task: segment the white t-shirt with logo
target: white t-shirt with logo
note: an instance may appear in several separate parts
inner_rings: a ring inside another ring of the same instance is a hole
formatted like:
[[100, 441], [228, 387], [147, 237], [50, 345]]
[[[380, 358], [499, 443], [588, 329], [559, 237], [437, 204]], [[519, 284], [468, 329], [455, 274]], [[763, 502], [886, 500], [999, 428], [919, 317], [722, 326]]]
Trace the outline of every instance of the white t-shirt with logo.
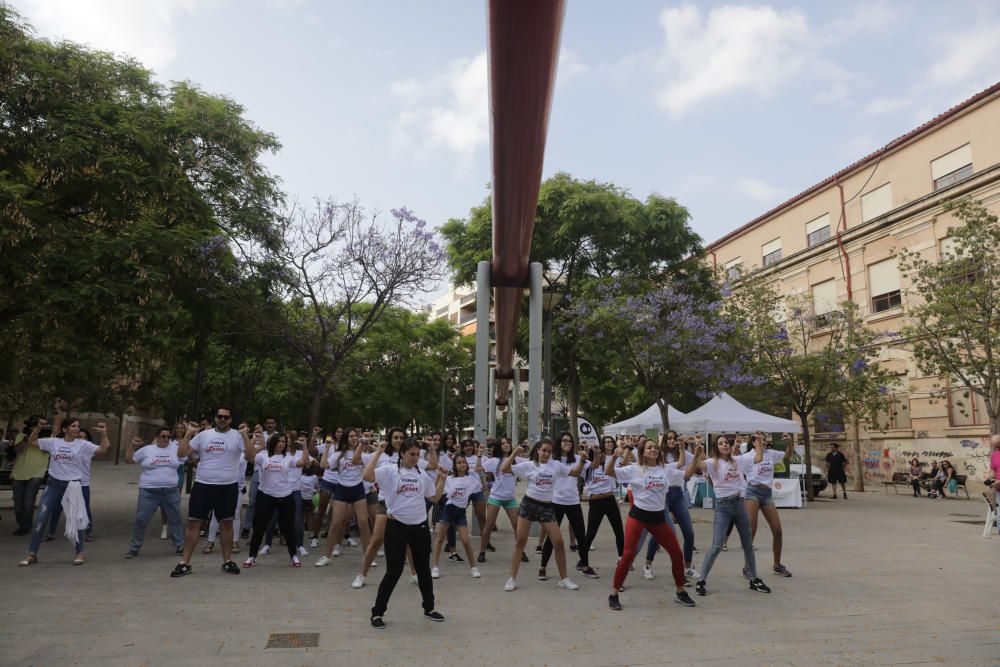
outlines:
[[303, 468], [297, 467], [296, 465], [306, 454], [304, 451], [300, 450], [289, 456], [292, 458], [293, 464], [289, 471], [289, 480], [294, 488], [298, 488], [298, 483], [303, 473]]
[[[60, 481], [72, 481], [79, 480], [83, 486], [89, 483], [91, 461], [99, 446], [81, 438], [68, 442], [62, 438], [51, 437], [38, 439], [38, 448], [50, 454], [48, 470], [50, 476]], [[176, 467], [174, 473], [174, 485], [176, 485]]]
[[[438, 469], [431, 470], [427, 470], [426, 473], [431, 478], [432, 482], [436, 483], [439, 472], [449, 473], [453, 466], [452, 457], [444, 451], [438, 451]], [[427, 454], [426, 450], [422, 450], [420, 456], [422, 460], [427, 461]]]
[[385, 498], [387, 514], [404, 524], [411, 525], [419, 525], [427, 520], [427, 511], [424, 499], [435, 496], [435, 486], [429, 477], [429, 473], [416, 468], [399, 467], [395, 465], [376, 466], [375, 475], [381, 493]]
[[605, 473], [604, 466], [596, 466], [589, 472], [585, 478], [584, 489], [590, 496], [611, 493], [615, 492], [616, 485], [616, 480]]
[[[567, 477], [559, 478], [556, 482], [553, 494], [553, 502], [560, 505], [576, 505], [580, 504], [580, 497], [578, 481], [578, 477]], [[585, 474], [591, 465], [590, 461], [585, 462], [581, 471], [581, 475]], [[571, 469], [576, 467], [576, 461], [570, 465]]]
[[370, 461], [372, 454], [363, 453], [361, 456], [361, 463], [354, 464], [354, 451], [339, 451], [328, 455], [328, 464], [331, 469], [337, 470], [339, 479], [339, 484], [345, 487], [351, 487], [362, 484], [363, 480], [362, 476], [365, 465]]
[[302, 474], [298, 481], [298, 489], [301, 496], [304, 500], [311, 500], [312, 496], [317, 492], [319, 484], [319, 480], [317, 476], [313, 475], [308, 475]]
[[676, 461], [666, 464], [666, 470], [667, 478], [669, 487], [674, 487], [683, 488], [686, 482], [685, 478], [686, 470], [686, 466], [678, 469]]
[[757, 484], [772, 487], [774, 476], [774, 465], [784, 459], [784, 452], [771, 449], [767, 449], [763, 451], [763, 459], [758, 463], [754, 463], [754, 459], [756, 455], [756, 451], [749, 451], [740, 458], [745, 460], [746, 464], [745, 472], [746, 472], [747, 483], [751, 485]]
[[[237, 483], [241, 475], [239, 461], [244, 460], [244, 442], [241, 434], [233, 428], [221, 433], [211, 428], [194, 436], [190, 442], [190, 448], [198, 454], [199, 462], [196, 472], [196, 482], [212, 485], [224, 485]], [[245, 474], [245, 464], [243, 469]]]
[[746, 467], [745, 459], [740, 456], [734, 456], [729, 463], [721, 459], [710, 458], [706, 460], [706, 472], [712, 481], [716, 498], [728, 498], [740, 493], [744, 485], [743, 474]]
[[296, 487], [289, 478], [289, 472], [295, 461], [294, 457], [283, 454], [277, 454], [269, 456], [266, 452], [261, 452], [256, 455], [254, 463], [260, 469], [259, 490], [269, 496], [276, 498], [284, 498], [291, 494]]
[[634, 505], [643, 510], [654, 512], [661, 512], [665, 510], [668, 485], [668, 476], [665, 465], [643, 466], [635, 464], [617, 468], [615, 472], [619, 481], [631, 484]]
[[[322, 479], [332, 484], [339, 484], [339, 472], [337, 469], [330, 467], [330, 457], [332, 457], [334, 453], [332, 450], [327, 460], [328, 466], [324, 469]], [[321, 461], [323, 455], [328, 448], [337, 446], [333, 443], [322, 443], [316, 447]]]
[[[499, 500], [511, 500], [515, 498], [517, 476], [512, 473], [503, 473], [500, 471], [502, 464], [505, 459], [493, 457], [484, 459], [482, 466], [485, 472], [493, 474], [495, 479], [490, 492], [490, 497]], [[527, 461], [526, 457], [516, 457], [514, 465]]]
[[186, 457], [182, 458], [177, 457], [178, 445], [175, 441], [162, 448], [155, 444], [149, 444], [142, 447], [133, 454], [133, 461], [141, 466], [142, 471], [138, 484], [139, 488], [176, 488], [178, 479], [177, 467], [187, 461]]
[[541, 502], [552, 502], [556, 481], [561, 478], [567, 477], [574, 466], [551, 459], [545, 464], [539, 464], [530, 460], [512, 465], [512, 471], [519, 477], [528, 480], [526, 494], [529, 498]]
[[449, 475], [446, 479], [444, 485], [444, 492], [448, 499], [447, 504], [463, 509], [467, 508], [469, 502], [470, 496], [482, 490], [482, 484], [477, 474], [467, 474], [460, 477]]

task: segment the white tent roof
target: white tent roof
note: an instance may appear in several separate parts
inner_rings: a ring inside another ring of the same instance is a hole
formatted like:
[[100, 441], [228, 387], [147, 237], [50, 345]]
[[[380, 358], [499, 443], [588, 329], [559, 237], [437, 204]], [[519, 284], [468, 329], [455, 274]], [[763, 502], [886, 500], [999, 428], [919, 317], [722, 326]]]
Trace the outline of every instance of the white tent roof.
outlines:
[[[654, 403], [640, 414], [625, 420], [604, 427], [602, 434], [612, 435], [625, 434], [644, 434], [648, 429], [664, 430], [658, 405]], [[681, 412], [668, 405], [668, 418], [670, 422], [670, 428], [675, 428], [674, 424], [675, 420], [685, 415]]]
[[690, 433], [751, 432], [759, 430], [765, 432], [780, 432], [801, 433], [801, 425], [796, 421], [777, 417], [753, 410], [743, 405], [724, 392], [717, 395], [707, 403], [693, 411], [677, 418], [671, 417], [671, 427], [679, 432]]

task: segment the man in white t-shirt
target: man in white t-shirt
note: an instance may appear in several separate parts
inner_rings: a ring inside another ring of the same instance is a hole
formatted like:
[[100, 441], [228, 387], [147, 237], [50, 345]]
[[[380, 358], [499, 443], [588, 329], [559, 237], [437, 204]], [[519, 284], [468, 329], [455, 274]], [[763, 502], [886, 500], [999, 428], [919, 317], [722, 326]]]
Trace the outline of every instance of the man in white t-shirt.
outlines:
[[191, 491], [189, 503], [189, 517], [186, 533], [182, 560], [171, 573], [171, 577], [180, 577], [191, 573], [191, 556], [198, 542], [201, 525], [208, 522], [213, 512], [220, 525], [220, 539], [223, 558], [223, 572], [239, 575], [239, 566], [231, 560], [233, 537], [233, 520], [238, 509], [240, 464], [244, 457], [244, 451], [251, 446], [247, 425], [241, 424], [238, 432], [231, 429], [232, 411], [227, 407], [220, 407], [216, 409], [215, 428], [200, 432], [197, 424], [189, 422], [187, 430], [179, 445], [177, 455], [181, 459], [194, 451], [199, 458], [195, 482]]

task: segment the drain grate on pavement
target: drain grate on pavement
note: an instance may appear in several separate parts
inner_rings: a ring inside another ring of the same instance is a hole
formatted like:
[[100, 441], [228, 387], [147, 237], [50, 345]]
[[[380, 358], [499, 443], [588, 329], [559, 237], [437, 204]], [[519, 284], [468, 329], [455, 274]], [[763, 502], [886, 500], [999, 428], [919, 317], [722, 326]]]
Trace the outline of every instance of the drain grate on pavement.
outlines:
[[318, 647], [319, 633], [282, 633], [278, 634], [271, 634], [265, 648], [311, 648]]

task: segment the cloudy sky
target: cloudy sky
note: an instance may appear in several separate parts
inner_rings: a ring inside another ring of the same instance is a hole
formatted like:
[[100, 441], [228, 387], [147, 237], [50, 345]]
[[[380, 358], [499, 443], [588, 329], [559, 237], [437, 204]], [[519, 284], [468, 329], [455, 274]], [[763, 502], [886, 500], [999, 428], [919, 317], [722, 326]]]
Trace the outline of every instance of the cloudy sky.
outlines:
[[[1000, 4], [994, 1], [910, 2], [820, 2], [749, 4], [568, 0], [545, 166], [546, 176], [558, 171], [613, 182], [642, 198], [653, 192], [675, 197], [690, 209], [695, 230], [709, 242], [981, 89], [1000, 80]], [[12, 0], [43, 37], [76, 41], [136, 57], [164, 81], [185, 79], [244, 104], [248, 118], [279, 137], [284, 148], [267, 162], [293, 196], [359, 197], [364, 205], [384, 210], [404, 204], [436, 226], [453, 217], [462, 217], [485, 197], [489, 173], [484, 1], [176, 0]]]

